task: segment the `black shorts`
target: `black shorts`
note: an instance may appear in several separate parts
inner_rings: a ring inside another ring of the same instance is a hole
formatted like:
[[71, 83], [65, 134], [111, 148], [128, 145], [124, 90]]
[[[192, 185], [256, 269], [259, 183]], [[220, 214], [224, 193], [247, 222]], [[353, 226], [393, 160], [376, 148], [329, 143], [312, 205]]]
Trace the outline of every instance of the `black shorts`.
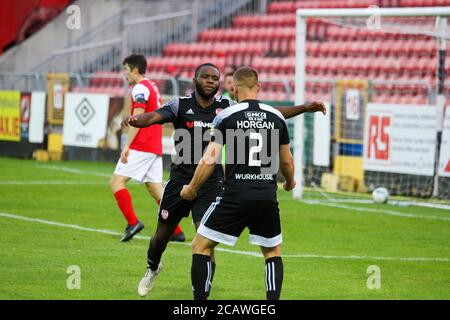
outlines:
[[192, 211], [192, 218], [194, 223], [200, 222], [203, 216], [209, 207], [222, 192], [222, 185], [220, 182], [216, 184], [205, 184], [199, 190], [197, 198], [192, 201], [188, 201], [181, 198], [180, 193], [184, 184], [170, 180], [165, 185], [158, 213], [158, 220], [163, 223], [171, 224], [178, 223], [183, 217], [188, 217], [190, 212]]
[[250, 232], [249, 239], [249, 243], [270, 248], [277, 246], [282, 242], [281, 225], [277, 198], [262, 200], [240, 200], [235, 197], [227, 197], [226, 192], [221, 199], [220, 196], [208, 209], [201, 222], [201, 224], [197, 232], [202, 235], [216, 242], [222, 243], [226, 245], [234, 246], [242, 231], [247, 227]]

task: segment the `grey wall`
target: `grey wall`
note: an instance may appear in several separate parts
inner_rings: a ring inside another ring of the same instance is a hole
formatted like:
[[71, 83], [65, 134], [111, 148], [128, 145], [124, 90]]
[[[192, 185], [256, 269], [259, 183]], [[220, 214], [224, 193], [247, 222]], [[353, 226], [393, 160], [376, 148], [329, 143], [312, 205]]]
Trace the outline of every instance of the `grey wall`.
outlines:
[[[97, 26], [103, 21], [120, 10], [129, 0], [79, 0], [73, 3], [81, 8], [81, 26], [80, 30], [71, 30], [67, 28], [66, 23], [69, 17], [65, 10], [56, 18], [38, 32], [21, 44], [7, 51], [0, 58], [0, 72], [28, 72], [46, 59], [51, 56], [51, 52], [57, 49], [61, 49], [67, 47], [77, 39], [91, 29]], [[137, 18], [156, 15], [162, 13], [174, 12], [186, 9], [191, 8], [192, 4], [192, 0], [135, 0], [127, 16], [129, 18]], [[120, 36], [120, 34], [112, 35], [114, 37]]]

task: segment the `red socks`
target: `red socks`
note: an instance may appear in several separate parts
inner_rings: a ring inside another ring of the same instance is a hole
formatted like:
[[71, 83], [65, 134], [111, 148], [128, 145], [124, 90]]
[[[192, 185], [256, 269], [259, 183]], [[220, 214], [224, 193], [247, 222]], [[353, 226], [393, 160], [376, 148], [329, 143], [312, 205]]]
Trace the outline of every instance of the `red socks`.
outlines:
[[135, 225], [137, 222], [137, 218], [135, 214], [133, 209], [131, 196], [127, 189], [122, 189], [113, 194], [115, 197], [118, 205], [129, 225]]

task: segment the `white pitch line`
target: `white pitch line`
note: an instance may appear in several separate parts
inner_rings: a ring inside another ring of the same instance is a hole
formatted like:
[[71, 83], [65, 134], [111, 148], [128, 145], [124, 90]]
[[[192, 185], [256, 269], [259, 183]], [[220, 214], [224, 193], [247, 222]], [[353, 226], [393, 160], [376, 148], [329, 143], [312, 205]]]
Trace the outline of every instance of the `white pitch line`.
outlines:
[[434, 220], [439, 220], [450, 221], [450, 217], [436, 216], [432, 216], [411, 214], [390, 210], [384, 210], [364, 207], [360, 207], [342, 204], [333, 203], [316, 201], [306, 200], [302, 201], [307, 204], [327, 206], [352, 210], [359, 211], [374, 213], [378, 213], [395, 216], [406, 218], [416, 218]]
[[21, 180], [13, 181], [4, 181], [0, 180], [0, 185], [106, 185], [106, 183], [105, 182], [85, 181], [53, 181], [49, 180], [43, 181], [19, 181]]
[[47, 165], [37, 165], [38, 168], [48, 169], [53, 170], [66, 172], [81, 175], [90, 175], [104, 177], [109, 177], [109, 179], [112, 175], [112, 173], [110, 174], [94, 172], [82, 171], [82, 170], [66, 167], [55, 166]]
[[[450, 262], [450, 258], [443, 258], [413, 257], [387, 257], [365, 256], [355, 256], [357, 255], [343, 256], [317, 255], [310, 254], [284, 254], [282, 258], [291, 258], [330, 259], [353, 260], [380, 260], [399, 261], [422, 262]], [[117, 236], [122, 236], [122, 233], [103, 229], [99, 229], [84, 227], [78, 225], [68, 224], [35, 218], [31, 218], [19, 215], [0, 212], [0, 217], [38, 223], [55, 226], [74, 229], [78, 230], [98, 233]], [[262, 254], [257, 252], [233, 250], [224, 248], [214, 248], [218, 251], [242, 255], [258, 257], [262, 257]], [[146, 240], [150, 240], [150, 237], [137, 235], [134, 238]], [[190, 246], [190, 243], [184, 243], [174, 242], [172, 243], [188, 246]]]

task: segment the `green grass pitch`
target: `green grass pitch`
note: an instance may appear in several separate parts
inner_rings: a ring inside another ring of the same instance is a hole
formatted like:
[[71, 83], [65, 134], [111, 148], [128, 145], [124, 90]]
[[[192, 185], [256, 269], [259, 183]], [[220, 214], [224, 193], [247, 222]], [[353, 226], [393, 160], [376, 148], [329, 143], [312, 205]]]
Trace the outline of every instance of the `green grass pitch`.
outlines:
[[[61, 162], [42, 163], [33, 161], [0, 158], [1, 175], [0, 180], [0, 299], [141, 299], [137, 294], [137, 284], [145, 271], [148, 239], [155, 230], [158, 208], [143, 186], [133, 183], [128, 184], [136, 211], [146, 227], [139, 238], [127, 243], [119, 243], [125, 222], [108, 187], [108, 181], [115, 164], [103, 163]], [[290, 194], [279, 190], [284, 242], [282, 246], [285, 270], [282, 299], [450, 299], [450, 210], [385, 205], [357, 204], [342, 208], [308, 204], [292, 200]], [[259, 248], [248, 244], [248, 235], [244, 233], [235, 247], [218, 246], [217, 267], [210, 299], [265, 299], [263, 259], [251, 253], [259, 253]], [[191, 255], [189, 243], [195, 234], [190, 218], [181, 222], [188, 239], [186, 244], [170, 243], [162, 258], [164, 269], [147, 299], [191, 299], [190, 269]], [[370, 276], [366, 269], [374, 265], [380, 268], [381, 289], [369, 289], [367, 283]], [[79, 266], [81, 289], [68, 289], [67, 282], [71, 274], [66, 272], [70, 266]]]

